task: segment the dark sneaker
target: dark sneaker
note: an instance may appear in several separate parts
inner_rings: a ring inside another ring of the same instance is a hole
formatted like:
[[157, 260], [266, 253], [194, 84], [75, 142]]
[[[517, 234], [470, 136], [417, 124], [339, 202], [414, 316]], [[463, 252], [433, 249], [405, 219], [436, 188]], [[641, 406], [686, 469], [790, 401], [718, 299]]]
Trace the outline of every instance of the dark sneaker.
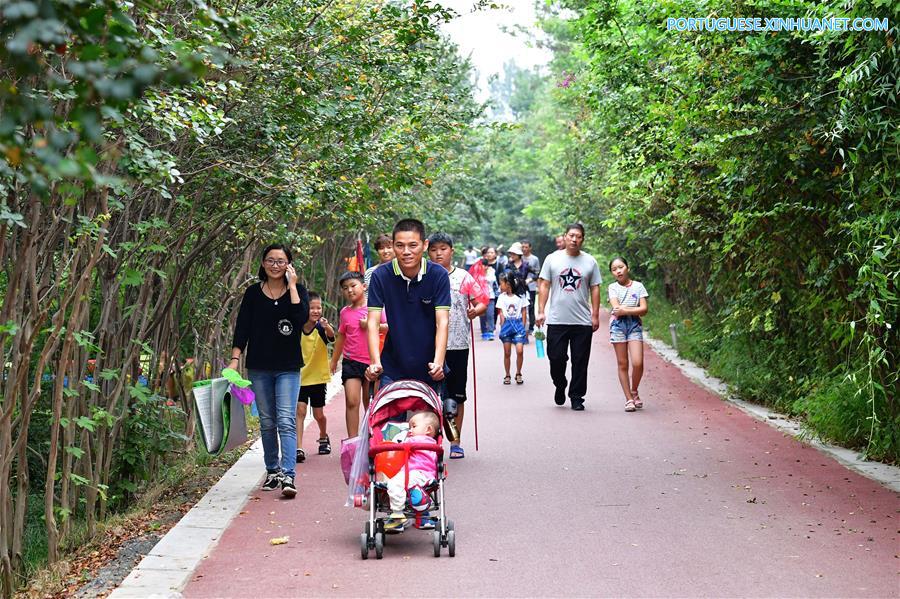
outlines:
[[557, 388], [555, 392], [554, 400], [556, 404], [560, 406], [564, 405], [566, 400], [565, 389]]
[[294, 483], [294, 478], [291, 476], [283, 476], [281, 483], [281, 494], [286, 497], [291, 498], [295, 497], [297, 493], [296, 487]]
[[266, 479], [261, 488], [261, 490], [266, 491], [271, 491], [276, 489], [281, 485], [282, 475], [279, 471], [275, 473], [267, 473]]
[[322, 455], [331, 454], [331, 446], [329, 437], [326, 435], [325, 437], [318, 439], [318, 454]]
[[571, 399], [571, 409], [575, 411], [584, 411], [584, 399]]
[[306, 457], [305, 451], [301, 448], [296, 449], [296, 463], [302, 463], [305, 461]]

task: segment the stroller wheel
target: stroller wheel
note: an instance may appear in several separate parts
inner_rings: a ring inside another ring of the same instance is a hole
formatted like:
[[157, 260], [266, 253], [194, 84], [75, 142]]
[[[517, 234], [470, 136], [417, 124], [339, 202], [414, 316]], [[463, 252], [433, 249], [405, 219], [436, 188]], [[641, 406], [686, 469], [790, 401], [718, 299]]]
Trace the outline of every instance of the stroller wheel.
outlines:
[[384, 534], [380, 532], [376, 532], [374, 541], [375, 545], [375, 551], [376, 559], [382, 559], [383, 555], [384, 543]]
[[368, 559], [369, 553], [368, 536], [365, 532], [360, 535], [361, 551], [361, 556], [363, 560]]
[[434, 557], [439, 558], [441, 553], [441, 533], [439, 529], [436, 529], [433, 533], [433, 545]]
[[450, 529], [447, 533], [447, 539], [448, 555], [451, 557], [455, 557], [455, 531]]

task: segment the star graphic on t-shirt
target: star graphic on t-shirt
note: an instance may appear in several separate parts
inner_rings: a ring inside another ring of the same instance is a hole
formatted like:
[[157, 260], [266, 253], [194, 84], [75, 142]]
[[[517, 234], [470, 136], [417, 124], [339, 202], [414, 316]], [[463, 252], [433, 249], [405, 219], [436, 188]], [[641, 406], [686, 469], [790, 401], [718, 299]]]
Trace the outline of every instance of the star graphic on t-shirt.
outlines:
[[562, 290], [569, 291], [576, 291], [580, 286], [582, 277], [576, 269], [569, 268], [562, 271], [560, 275], [560, 286]]

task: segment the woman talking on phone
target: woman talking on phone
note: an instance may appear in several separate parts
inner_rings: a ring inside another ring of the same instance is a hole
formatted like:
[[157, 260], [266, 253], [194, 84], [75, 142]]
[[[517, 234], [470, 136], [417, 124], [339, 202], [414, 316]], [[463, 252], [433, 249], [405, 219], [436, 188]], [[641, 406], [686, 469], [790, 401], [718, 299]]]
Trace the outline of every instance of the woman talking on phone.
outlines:
[[299, 334], [308, 317], [309, 303], [307, 291], [298, 281], [290, 249], [283, 244], [271, 244], [264, 249], [258, 275], [260, 282], [249, 287], [245, 292], [240, 306], [232, 344], [230, 368], [237, 368], [241, 354], [246, 351], [246, 366], [258, 408], [265, 466], [267, 474], [261, 490], [269, 491], [281, 488], [282, 495], [291, 499], [296, 495], [295, 476], [295, 459], [297, 440], [296, 410], [300, 385], [300, 371], [303, 361]]

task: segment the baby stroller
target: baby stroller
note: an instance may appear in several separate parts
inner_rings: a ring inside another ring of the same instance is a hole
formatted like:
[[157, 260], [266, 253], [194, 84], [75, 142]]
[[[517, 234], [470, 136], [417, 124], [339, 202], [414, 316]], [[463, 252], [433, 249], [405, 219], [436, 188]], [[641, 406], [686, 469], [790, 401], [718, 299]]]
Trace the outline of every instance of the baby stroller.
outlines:
[[[434, 557], [440, 557], [442, 547], [446, 547], [450, 556], [455, 556], [455, 534], [453, 522], [447, 519], [444, 508], [443, 485], [446, 475], [443, 459], [442, 435], [443, 421], [441, 400], [428, 385], [416, 380], [403, 380], [386, 385], [378, 391], [366, 415], [366, 424], [361, 434], [349, 481], [352, 505], [368, 509], [368, 520], [360, 537], [361, 559], [368, 559], [370, 550], [374, 548], [377, 560], [382, 558], [385, 541], [385, 516], [392, 512], [386, 484], [376, 480], [376, 472], [384, 466], [385, 458], [390, 457], [393, 463], [405, 471], [410, 451], [435, 451], [437, 459], [437, 478], [428, 483], [422, 490], [428, 495], [430, 516], [436, 518], [433, 534]], [[384, 431], [390, 429], [390, 422], [406, 422], [408, 414], [417, 411], [433, 412], [438, 418], [437, 444], [401, 443], [385, 440]], [[407, 503], [403, 513], [410, 519], [421, 517], [421, 513]]]

